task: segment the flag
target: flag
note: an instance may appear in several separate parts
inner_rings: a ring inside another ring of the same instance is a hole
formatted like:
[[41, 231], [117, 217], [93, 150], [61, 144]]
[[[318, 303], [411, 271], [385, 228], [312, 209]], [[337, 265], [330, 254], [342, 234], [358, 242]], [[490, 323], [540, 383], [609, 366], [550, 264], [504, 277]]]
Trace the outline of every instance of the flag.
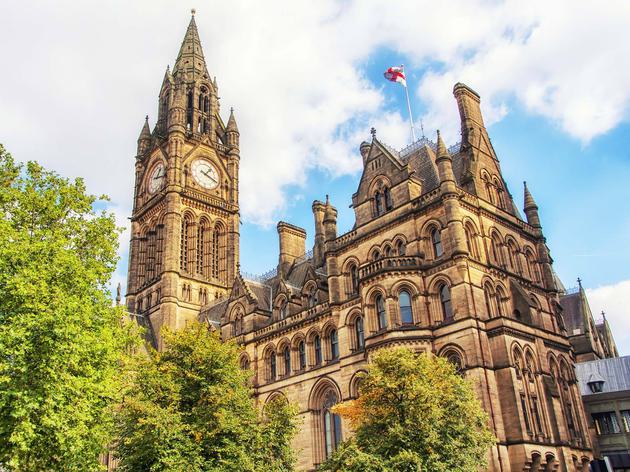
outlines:
[[404, 68], [402, 65], [397, 67], [396, 66], [388, 68], [386, 72], [384, 73], [384, 77], [388, 80], [393, 82], [397, 82], [401, 84], [406, 88], [406, 78], [404, 72]]

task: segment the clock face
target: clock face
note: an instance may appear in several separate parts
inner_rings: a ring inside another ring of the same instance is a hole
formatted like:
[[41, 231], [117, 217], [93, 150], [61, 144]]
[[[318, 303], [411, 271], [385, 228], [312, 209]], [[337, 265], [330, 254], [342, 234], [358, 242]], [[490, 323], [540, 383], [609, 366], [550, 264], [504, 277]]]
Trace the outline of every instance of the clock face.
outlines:
[[165, 179], [166, 172], [163, 163], [158, 163], [151, 172], [149, 176], [148, 189], [151, 194], [155, 193], [158, 190], [162, 187]]
[[215, 167], [208, 161], [204, 159], [197, 159], [192, 162], [191, 169], [194, 180], [201, 186], [206, 189], [215, 189], [219, 184], [219, 175]]

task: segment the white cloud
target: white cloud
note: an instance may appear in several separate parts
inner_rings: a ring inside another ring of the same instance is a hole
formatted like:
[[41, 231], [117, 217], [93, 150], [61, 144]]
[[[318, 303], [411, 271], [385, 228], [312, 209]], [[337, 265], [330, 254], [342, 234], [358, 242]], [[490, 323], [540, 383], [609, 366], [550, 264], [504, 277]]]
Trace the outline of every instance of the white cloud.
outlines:
[[[236, 0], [198, 5], [197, 20], [209, 70], [217, 75], [223, 111], [234, 105], [242, 141], [241, 203], [244, 220], [269, 225], [287, 209], [287, 188], [305, 184], [308, 171], [317, 167], [335, 175], [358, 172], [361, 162], [357, 147], [374, 124], [381, 139], [400, 148], [408, 138], [404, 114], [391, 110], [386, 99], [396, 85], [369, 83], [365, 73], [372, 58], [387, 48], [405, 57], [410, 72], [430, 63], [430, 69], [411, 91], [413, 100], [422, 99], [427, 109], [424, 119], [426, 130], [442, 129], [448, 142], [458, 141], [459, 121], [451, 90], [454, 83], [462, 80], [480, 92], [487, 124], [503, 119], [512, 99], [585, 143], [627, 118], [630, 90], [629, 44], [630, 10], [624, 0], [593, 1], [503, 1], [472, 0], [387, 2], [383, 0], [253, 2]], [[189, 17], [186, 7], [162, 1], [117, 2], [13, 2], [3, 6], [3, 27], [0, 33], [0, 51], [6, 71], [0, 77], [0, 138], [19, 159], [37, 159], [67, 175], [83, 175], [93, 193], [109, 193], [121, 212], [131, 211], [135, 143], [145, 112], [155, 119], [156, 97], [166, 64], [174, 61]]]
[[602, 286], [592, 289], [586, 289], [587, 295], [592, 312], [597, 315], [604, 311], [609, 322], [619, 350], [621, 355], [630, 355], [630, 280], [625, 280], [615, 284]]

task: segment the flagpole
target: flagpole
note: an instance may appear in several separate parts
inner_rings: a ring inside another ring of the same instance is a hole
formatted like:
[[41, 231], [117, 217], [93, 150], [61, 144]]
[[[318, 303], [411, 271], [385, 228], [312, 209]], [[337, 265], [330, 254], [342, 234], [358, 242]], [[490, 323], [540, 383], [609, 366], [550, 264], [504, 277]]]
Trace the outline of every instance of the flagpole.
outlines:
[[[405, 81], [405, 86], [404, 86], [406, 94], [406, 97], [408, 108], [410, 123], [412, 139], [412, 142], [416, 142], [416, 138], [414, 128], [413, 119], [410, 104], [408, 89], [406, 84], [406, 80]], [[403, 67], [403, 72], [404, 70], [404, 65]]]

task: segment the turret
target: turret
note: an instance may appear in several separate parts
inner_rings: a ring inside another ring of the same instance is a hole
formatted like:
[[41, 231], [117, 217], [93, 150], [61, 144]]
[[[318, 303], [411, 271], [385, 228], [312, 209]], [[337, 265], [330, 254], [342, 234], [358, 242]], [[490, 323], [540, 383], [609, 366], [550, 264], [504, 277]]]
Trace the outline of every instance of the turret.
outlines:
[[325, 240], [324, 229], [324, 219], [326, 208], [325, 204], [320, 201], [315, 200], [312, 205], [312, 209], [314, 220], [315, 234], [313, 252], [313, 261], [316, 267], [322, 266], [324, 262], [324, 250], [325, 252], [324, 244]]
[[137, 155], [139, 156], [143, 155], [150, 146], [151, 138], [151, 134], [148, 122], [148, 114], [145, 118], [145, 121], [138, 139], [137, 142]]
[[437, 134], [437, 149], [436, 162], [438, 169], [438, 173], [442, 188], [448, 192], [452, 192], [456, 191], [456, 184], [455, 177], [452, 166], [452, 157], [448, 152], [438, 129]]
[[326, 197], [326, 201], [324, 218], [323, 222], [324, 226], [324, 236], [325, 242], [333, 241], [337, 236], [337, 211], [330, 203], [328, 195]]
[[226, 134], [227, 142], [228, 146], [238, 148], [239, 146], [239, 138], [240, 134], [236, 122], [233, 108], [230, 109], [230, 114], [226, 128]]
[[538, 207], [533, 198], [533, 197], [528, 189], [526, 182], [523, 182], [524, 186], [524, 211], [526, 215], [527, 221], [530, 225], [537, 228], [541, 228], [541, 226], [538, 211]]

